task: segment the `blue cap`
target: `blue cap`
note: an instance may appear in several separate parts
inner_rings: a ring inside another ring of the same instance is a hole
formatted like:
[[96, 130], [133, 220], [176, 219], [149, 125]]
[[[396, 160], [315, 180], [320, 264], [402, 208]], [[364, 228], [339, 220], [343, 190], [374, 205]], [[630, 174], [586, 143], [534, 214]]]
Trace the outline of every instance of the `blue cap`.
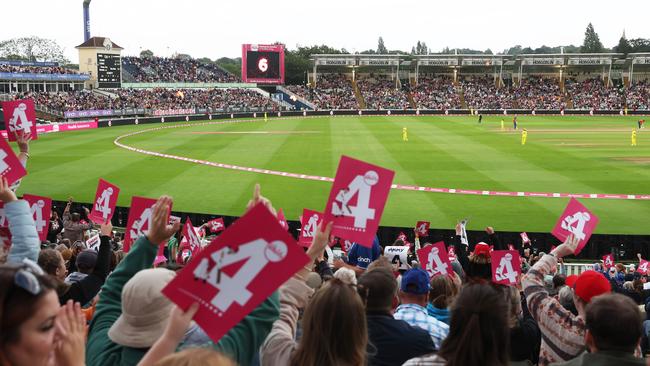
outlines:
[[416, 294], [420, 295], [428, 293], [430, 289], [429, 277], [428, 273], [424, 270], [420, 268], [415, 268], [407, 271], [402, 275], [401, 286], [401, 291], [407, 293]]

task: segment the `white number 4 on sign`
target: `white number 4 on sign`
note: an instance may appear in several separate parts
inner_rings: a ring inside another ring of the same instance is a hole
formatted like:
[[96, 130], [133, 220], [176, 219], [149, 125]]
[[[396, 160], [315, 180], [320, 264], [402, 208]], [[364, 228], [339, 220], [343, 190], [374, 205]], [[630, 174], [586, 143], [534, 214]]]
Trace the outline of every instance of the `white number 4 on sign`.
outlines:
[[[354, 227], [366, 229], [367, 221], [375, 218], [375, 209], [369, 207], [371, 192], [371, 187], [378, 183], [379, 178], [376, 172], [371, 170], [367, 172], [362, 176], [358, 174], [346, 188], [341, 190], [337, 195], [332, 207], [332, 215], [339, 216], [354, 217]], [[357, 195], [357, 206], [351, 206], [349, 202]]]

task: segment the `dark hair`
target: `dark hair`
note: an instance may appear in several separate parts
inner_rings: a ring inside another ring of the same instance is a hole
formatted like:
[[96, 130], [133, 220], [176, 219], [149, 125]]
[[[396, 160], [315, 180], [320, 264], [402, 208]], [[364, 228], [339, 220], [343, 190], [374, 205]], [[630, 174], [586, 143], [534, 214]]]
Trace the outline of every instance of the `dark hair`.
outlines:
[[54, 249], [44, 249], [40, 251], [38, 258], [38, 265], [48, 274], [54, 276], [56, 275], [56, 271], [61, 265], [62, 258], [61, 253]]
[[466, 271], [466, 278], [469, 280], [478, 280], [482, 279], [484, 280], [491, 281], [492, 277], [491, 259], [489, 256], [472, 254], [469, 257], [468, 267]]
[[489, 365], [494, 366], [505, 365], [509, 364], [509, 341], [510, 333], [508, 325], [509, 307], [501, 292], [487, 284], [473, 283], [463, 288], [452, 307], [449, 334], [442, 344], [438, 354], [447, 361], [446, 366], [469, 365]]
[[397, 292], [397, 283], [392, 272], [384, 267], [378, 267], [371, 270], [367, 271], [360, 276], [357, 281], [357, 286], [360, 296], [366, 299], [366, 311], [389, 311], [392, 309], [393, 299]]
[[553, 288], [556, 289], [560, 288], [560, 287], [565, 285], [566, 281], [566, 275], [562, 274], [555, 274], [557, 275], [553, 276]]
[[0, 353], [4, 353], [5, 347], [9, 344], [16, 342], [20, 339], [20, 335], [19, 331], [22, 324], [32, 316], [36, 311], [36, 305], [40, 299], [46, 295], [50, 290], [54, 290], [56, 285], [53, 279], [46, 275], [35, 275], [42, 289], [38, 295], [34, 295], [13, 283], [16, 274], [21, 267], [19, 266], [4, 265], [0, 267], [0, 329], [3, 329], [0, 333]]
[[642, 334], [642, 317], [637, 305], [629, 298], [623, 295], [617, 294], [605, 294], [594, 298], [587, 306], [585, 318], [587, 329], [592, 335], [595, 345], [599, 351], [615, 351], [633, 353]]

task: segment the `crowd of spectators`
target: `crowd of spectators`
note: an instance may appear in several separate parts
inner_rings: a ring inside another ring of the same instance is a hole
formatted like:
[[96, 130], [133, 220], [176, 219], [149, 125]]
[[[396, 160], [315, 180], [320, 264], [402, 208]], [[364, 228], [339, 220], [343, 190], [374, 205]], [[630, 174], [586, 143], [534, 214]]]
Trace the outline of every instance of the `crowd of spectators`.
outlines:
[[636, 81], [631, 84], [630, 87], [625, 90], [625, 98], [626, 104], [629, 110], [650, 110], [650, 84], [647, 79], [643, 79], [645, 80]]
[[79, 71], [59, 66], [16, 66], [4, 64], [0, 64], [0, 72], [11, 73], [21, 73], [44, 74], [77, 74]]
[[191, 83], [200, 82], [217, 82], [226, 83], [239, 82], [238, 77], [228, 73], [214, 64], [208, 63], [203, 63], [195, 59], [181, 58], [145, 57], [139, 57], [127, 56], [122, 58], [122, 67], [133, 77], [135, 82], [187, 82]]
[[257, 108], [274, 109], [275, 103], [269, 98], [255, 91], [246, 89], [171, 89], [155, 88], [153, 89], [119, 89], [113, 90], [115, 98], [85, 90], [53, 93], [45, 92], [34, 92], [29, 95], [34, 98], [37, 105], [42, 105], [52, 109], [64, 112], [68, 111], [135, 108], [158, 109], [210, 108], [215, 109], [238, 108]]
[[357, 83], [366, 105], [367, 109], [405, 109], [410, 108], [407, 92], [401, 88], [397, 86], [395, 81], [385, 76], [371, 75], [369, 76], [362, 76], [358, 78]]
[[506, 87], [498, 88], [494, 77], [490, 76], [476, 76], [474, 77], [467, 77], [460, 81], [460, 82], [467, 108], [476, 109], [510, 109], [515, 107], [516, 103], [516, 98], [510, 87]]
[[567, 78], [565, 82], [565, 87], [567, 95], [572, 101], [574, 109], [599, 110], [620, 110], [625, 106], [624, 93], [624, 88], [612, 86], [611, 87], [605, 86], [603, 80], [597, 77], [580, 80], [573, 78]]
[[[468, 237], [460, 222], [445, 244], [456, 249], [449, 265], [430, 259], [427, 265], [420, 264], [414, 252], [431, 245], [426, 236], [389, 241], [376, 238], [370, 247], [358, 245], [341, 246], [338, 237], [331, 241], [332, 224], [319, 224], [310, 247], [303, 249], [310, 261], [216, 341], [197, 323], [191, 322], [200, 305], [191, 303], [185, 310], [172, 303], [161, 291], [195, 258], [184, 254], [180, 220], [170, 223], [168, 216], [174, 200], [162, 195], [152, 208], [147, 230], [126, 251], [123, 235], [116, 233], [110, 221], [93, 224], [87, 207], [74, 204], [71, 197], [61, 213], [55, 207], [49, 221], [47, 239], [41, 241], [30, 205], [15, 195], [20, 183], [9, 186], [5, 178], [0, 181], [0, 197], [10, 236], [0, 247], [0, 364], [5, 365], [138, 365], [185, 366], [190, 365], [241, 366], [398, 365], [414, 366], [479, 365], [559, 365], [647, 365], [643, 355], [648, 349], [648, 312], [650, 291], [644, 288], [649, 276], [645, 269], [598, 261], [580, 274], [565, 276], [562, 261], [576, 251], [580, 240], [572, 235], [546, 255], [529, 242], [515, 247], [521, 258], [521, 274], [513, 277], [513, 287], [494, 283], [491, 251], [508, 249], [492, 226], [483, 233]], [[258, 185], [244, 211], [261, 204], [274, 216], [273, 202], [262, 196]], [[382, 245], [409, 247], [405, 262], [382, 253]], [[23, 136], [18, 142], [19, 160], [26, 168], [29, 155], [29, 139]], [[239, 300], [237, 286], [225, 285], [218, 290]], [[216, 277], [227, 276], [230, 281], [239, 281], [231, 273], [233, 262], [225, 272], [210, 270]], [[221, 314], [201, 313], [219, 323]], [[199, 240], [205, 247], [213, 236]], [[433, 273], [433, 266], [448, 273]], [[206, 222], [199, 229], [210, 229]]]
[[531, 77], [522, 79], [521, 84], [512, 90], [518, 108], [525, 109], [553, 109], [557, 110], [566, 108], [566, 104], [557, 79], [535, 77]]
[[351, 83], [344, 74], [330, 73], [332, 74], [318, 74], [315, 87], [310, 87], [298, 85], [288, 85], [287, 89], [296, 94], [314, 103], [318, 109], [357, 109], [358, 105]]
[[459, 95], [454, 86], [452, 78], [448, 76], [439, 76], [419, 75], [416, 87], [411, 90], [413, 98], [418, 108], [427, 109], [437, 109], [441, 110], [460, 109], [461, 105]]

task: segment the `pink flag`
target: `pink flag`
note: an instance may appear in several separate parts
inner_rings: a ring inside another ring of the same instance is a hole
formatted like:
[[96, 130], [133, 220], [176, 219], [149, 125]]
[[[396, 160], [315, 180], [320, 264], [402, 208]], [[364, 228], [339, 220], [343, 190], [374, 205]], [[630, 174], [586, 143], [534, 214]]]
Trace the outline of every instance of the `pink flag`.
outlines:
[[517, 285], [518, 278], [521, 274], [521, 263], [518, 251], [506, 250], [491, 251], [492, 280], [494, 283], [513, 286]]
[[163, 290], [163, 294], [183, 309], [187, 309], [193, 303], [198, 303], [200, 307], [193, 319], [216, 342], [288, 279], [309, 262], [309, 259], [285, 229], [280, 226], [277, 219], [262, 204], [258, 204], [232, 225], [194, 258]]
[[223, 218], [217, 218], [213, 219], [208, 222], [210, 231], [213, 233], [217, 233], [222, 231], [225, 230], [225, 226]]
[[448, 257], [450, 261], [456, 261], [457, 259], [457, 257], [455, 251], [455, 247], [452, 245], [450, 245], [448, 249]]
[[[124, 239], [123, 247], [123, 251], [127, 253], [130, 249], [130, 246], [141, 236], [150, 229], [151, 224], [153, 207], [158, 200], [155, 199], [133, 196], [131, 202]], [[161, 243], [153, 243], [157, 245]], [[168, 222], [169, 218], [165, 221]]]
[[424, 237], [428, 236], [429, 226], [430, 228], [430, 222], [426, 221], [419, 221], [416, 223], [415, 230], [416, 234], [420, 237]]
[[116, 186], [100, 178], [99, 181], [92, 210], [88, 217], [91, 220], [97, 223], [104, 223], [110, 221], [114, 214], [120, 189]]
[[642, 274], [647, 274], [650, 268], [648, 268], [650, 263], [646, 260], [642, 259], [640, 259], [640, 262], [636, 272], [638, 272]]
[[393, 171], [363, 162], [346, 156], [342, 156], [337, 171], [336, 175], [326, 206], [324, 214], [324, 222], [334, 221], [332, 234], [355, 242], [366, 247], [371, 247], [387, 200], [394, 176]]
[[183, 237], [187, 239], [187, 244], [181, 247], [182, 248], [188, 247], [194, 257], [201, 249], [201, 240], [199, 237], [199, 235], [193, 226], [191, 221], [189, 217], [188, 217], [184, 226], [182, 232]]
[[310, 246], [317, 231], [317, 227], [322, 221], [323, 214], [319, 212], [307, 209], [303, 209], [301, 224], [301, 229], [299, 237], [298, 243], [305, 247], [309, 247]]
[[0, 175], [6, 179], [10, 185], [26, 175], [27, 173], [25, 169], [14, 152], [5, 139], [0, 136]]
[[46, 241], [49, 228], [49, 221], [51, 214], [52, 201], [51, 198], [26, 194], [21, 198], [28, 202], [31, 209], [32, 216], [33, 216], [36, 228], [39, 234], [39, 239], [42, 241]]
[[552, 232], [553, 235], [561, 241], [565, 241], [571, 233], [580, 241], [574, 254], [578, 255], [587, 243], [591, 235], [599, 222], [599, 218], [591, 212], [577, 200], [572, 197], [563, 213], [558, 220]]
[[33, 99], [25, 99], [23, 100], [15, 100], [2, 102], [4, 116], [4, 120], [8, 128], [7, 127], [8, 141], [17, 141], [16, 135], [22, 135], [26, 133], [31, 133], [31, 139], [36, 141], [37, 137], [36, 116]]
[[440, 241], [431, 245], [428, 245], [416, 252], [419, 261], [422, 267], [428, 272], [431, 277], [439, 275], [450, 275], [453, 271], [445, 246], [444, 242]]
[[603, 265], [605, 269], [609, 269], [609, 268], [614, 266], [614, 261], [612, 253], [607, 255], [605, 255], [602, 257], [604, 265], [603, 263]]
[[277, 213], [277, 218], [281, 226], [286, 230], [289, 228], [288, 223], [284, 214], [282, 208], [280, 208]]
[[526, 232], [525, 232], [520, 233], [520, 234], [522, 241], [523, 244], [529, 243], [531, 242]]

